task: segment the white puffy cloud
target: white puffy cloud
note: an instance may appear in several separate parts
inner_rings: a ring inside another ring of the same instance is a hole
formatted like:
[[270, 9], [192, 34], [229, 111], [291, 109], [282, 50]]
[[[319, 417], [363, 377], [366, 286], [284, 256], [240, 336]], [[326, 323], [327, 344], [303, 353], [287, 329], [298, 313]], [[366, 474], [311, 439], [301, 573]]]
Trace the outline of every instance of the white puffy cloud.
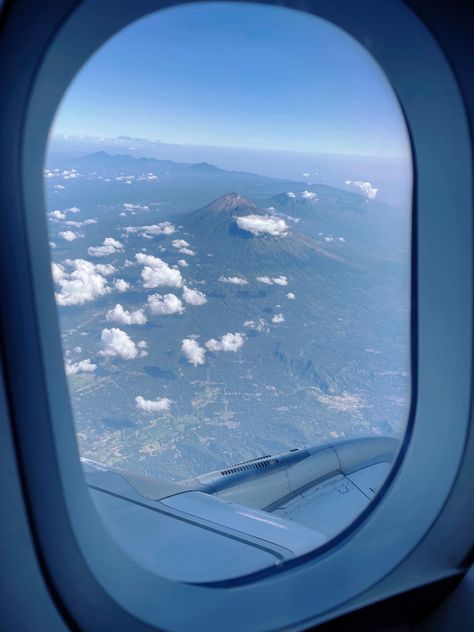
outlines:
[[59, 210], [54, 210], [48, 213], [48, 215], [49, 217], [54, 219], [57, 220], [64, 220], [66, 217], [65, 213]]
[[[101, 338], [103, 345], [103, 349], [100, 354], [107, 357], [120, 357], [124, 359], [134, 359], [140, 356], [146, 355], [146, 352], [138, 350], [143, 348], [140, 343], [136, 344], [128, 335], [126, 332], [118, 328], [106, 329], [108, 328], [102, 330]], [[146, 345], [145, 341], [140, 341], [143, 343]]]
[[222, 276], [220, 276], [218, 280], [223, 283], [227, 283], [237, 285], [247, 285], [248, 281], [243, 277], [235, 276], [228, 277]]
[[252, 214], [236, 218], [237, 225], [241, 229], [249, 232], [256, 236], [267, 234], [273, 236], [282, 236], [286, 235], [288, 231], [288, 227], [286, 223], [283, 219], [268, 215], [257, 215]]
[[118, 278], [120, 279], [116, 279], [113, 281], [113, 285], [114, 289], [121, 293], [126, 292], [130, 287], [130, 283], [124, 280], [125, 279]]
[[53, 279], [60, 289], [56, 294], [56, 300], [59, 305], [79, 305], [93, 300], [111, 291], [103, 274], [108, 270], [101, 270], [102, 266], [97, 266], [88, 261], [81, 259], [74, 260], [66, 260], [63, 265], [52, 263], [52, 270]]
[[55, 242], [51, 241], [49, 243], [50, 248], [53, 249], [57, 248], [57, 246]]
[[173, 247], [178, 248], [176, 249], [187, 247], [191, 246], [190, 245], [188, 242], [182, 239], [176, 239], [172, 241], [172, 243]]
[[98, 365], [92, 363], [89, 359], [85, 359], [74, 363], [66, 362], [65, 367], [66, 375], [74, 375], [80, 373], [91, 373], [95, 371]]
[[186, 260], [182, 259], [181, 259], [177, 261], [177, 264], [181, 267], [188, 267], [189, 264], [188, 264]]
[[198, 342], [191, 338], [187, 338], [182, 340], [181, 351], [188, 361], [188, 362], [194, 366], [203, 365], [205, 361], [205, 354], [206, 352], [204, 348], [199, 346]]
[[301, 197], [306, 200], [317, 201], [318, 201], [318, 197], [317, 197], [316, 193], [309, 191], [306, 190], [301, 193]]
[[196, 306], [204, 305], [207, 301], [206, 294], [200, 291], [191, 289], [185, 286], [183, 288], [183, 298], [185, 302], [191, 305]]
[[290, 191], [291, 192], [287, 192], [287, 194], [286, 194], [288, 198], [292, 199], [296, 198], [296, 197], [295, 193]]
[[259, 276], [256, 277], [256, 280], [261, 283], [269, 285], [273, 285], [274, 284], [282, 286], [286, 286], [288, 285], [288, 281], [286, 276], [280, 275], [279, 277]]
[[66, 230], [68, 231], [62, 231], [58, 233], [58, 236], [65, 240], [70, 242], [75, 240], [79, 238], [81, 236], [80, 235], [70, 230]]
[[160, 258], [142, 253], [137, 253], [135, 257], [138, 263], [144, 266], [141, 273], [144, 288], [155, 288], [161, 286], [182, 287], [183, 284], [181, 272], [179, 270], [172, 268]]
[[288, 293], [286, 294], [288, 295], [286, 295], [289, 300], [294, 300], [296, 298], [294, 293], [290, 292]]
[[116, 322], [123, 325], [139, 325], [147, 323], [147, 318], [142, 308], [134, 311], [129, 311], [125, 310], [121, 304], [116, 304], [114, 308], [107, 311], [106, 316], [107, 321]]
[[168, 221], [164, 221], [157, 224], [148, 225], [140, 226], [128, 226], [123, 229], [126, 234], [138, 234], [146, 238], [150, 238], [154, 236], [163, 235], [170, 235], [174, 233], [176, 229], [172, 223]]
[[260, 332], [268, 332], [269, 328], [265, 320], [261, 318], [257, 319], [259, 320], [248, 320], [243, 323], [243, 326], [257, 331]]
[[68, 207], [65, 211], [66, 213], [68, 212], [74, 214], [75, 214], [80, 212], [80, 208], [74, 206], [69, 208]]
[[96, 257], [100, 257], [109, 256], [123, 250], [123, 244], [117, 240], [110, 237], [104, 239], [102, 246], [95, 247], [89, 247], [88, 250], [89, 255]]
[[184, 312], [184, 307], [182, 301], [175, 295], [170, 293], [165, 295], [157, 294], [150, 295], [147, 300], [150, 312], [155, 315], [167, 315], [180, 314]]
[[375, 199], [378, 192], [378, 188], [375, 188], [370, 182], [366, 181], [358, 181], [346, 180], [344, 184], [357, 188], [369, 199]]
[[245, 334], [237, 333], [225, 333], [219, 340], [211, 339], [204, 344], [210, 351], [215, 352], [230, 352], [228, 351], [235, 352], [241, 348], [245, 342]]
[[116, 271], [116, 268], [111, 264], [95, 264], [95, 270], [100, 274], [104, 276], [108, 276], [112, 274]]
[[146, 205], [128, 203], [124, 203], [123, 206], [126, 210], [130, 211], [133, 210], [148, 211], [149, 207]]
[[136, 406], [138, 409], [148, 413], [164, 412], [169, 411], [172, 401], [168, 398], [164, 397], [158, 398], [154, 400], [147, 400], [142, 396], [138, 396], [135, 398]]
[[196, 252], [191, 249], [186, 247], [181, 247], [183, 248], [179, 248], [178, 252], [189, 256], [195, 256], [196, 254]]
[[58, 190], [62, 190], [66, 188], [65, 186], [60, 184], [56, 184], [55, 186], [54, 184], [54, 189]]
[[285, 321], [283, 314], [279, 313], [272, 317], [272, 322], [276, 324], [277, 324], [281, 323]]

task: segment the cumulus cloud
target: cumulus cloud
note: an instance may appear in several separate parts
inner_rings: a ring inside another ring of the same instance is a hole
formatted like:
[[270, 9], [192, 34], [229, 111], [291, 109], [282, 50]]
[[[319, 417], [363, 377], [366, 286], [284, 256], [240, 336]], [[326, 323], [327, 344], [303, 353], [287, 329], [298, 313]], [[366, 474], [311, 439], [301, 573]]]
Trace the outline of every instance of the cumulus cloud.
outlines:
[[301, 197], [306, 200], [315, 201], [319, 200], [316, 194], [316, 193], [309, 191], [306, 190], [301, 193]]
[[358, 181], [346, 180], [344, 184], [357, 188], [369, 199], [375, 199], [378, 192], [378, 188], [375, 188], [370, 182], [366, 181]]
[[100, 354], [107, 357], [120, 357], [127, 360], [145, 356], [146, 352], [140, 349], [146, 348], [146, 342], [142, 341], [137, 344], [130, 338], [126, 332], [118, 328], [106, 329], [102, 329], [101, 340], [103, 344], [103, 349]]
[[177, 261], [177, 264], [181, 267], [188, 267], [188, 264], [186, 260], [182, 259], [181, 259]]
[[83, 259], [78, 259], [74, 260], [66, 260], [63, 265], [52, 263], [52, 270], [53, 279], [60, 289], [56, 294], [56, 300], [59, 305], [79, 305], [93, 300], [110, 292], [107, 282], [104, 275], [107, 271], [102, 269], [102, 266], [97, 266]]
[[150, 208], [146, 205], [137, 204], [129, 203], [124, 203], [123, 206], [127, 211], [137, 210], [142, 211], [148, 211], [149, 209]]
[[80, 208], [73, 206], [74, 207], [70, 207], [65, 210], [66, 214], [68, 212], [74, 214], [78, 213], [80, 212]]
[[72, 363], [66, 361], [65, 367], [66, 375], [74, 375], [80, 373], [91, 373], [95, 371], [98, 365], [92, 363], [89, 359], [85, 359], [80, 361]]
[[287, 194], [286, 194], [288, 198], [292, 199], [296, 198], [296, 197], [295, 193], [290, 191], [291, 192], [287, 192]]
[[203, 365], [205, 361], [205, 354], [206, 352], [204, 348], [199, 346], [198, 342], [191, 338], [187, 338], [182, 340], [181, 350], [183, 354], [190, 364], [194, 366]]
[[130, 283], [124, 280], [125, 279], [118, 278], [120, 279], [116, 279], [113, 281], [113, 285], [114, 289], [121, 293], [126, 292], [130, 287]]
[[100, 274], [104, 276], [108, 276], [112, 274], [116, 271], [116, 268], [111, 264], [95, 264], [94, 266], [96, 271]]
[[288, 227], [286, 223], [283, 219], [268, 215], [256, 215], [252, 214], [247, 216], [237, 217], [236, 220], [237, 224], [240, 229], [247, 231], [256, 236], [267, 234], [273, 236], [282, 236], [286, 235], [288, 231]]
[[190, 245], [188, 242], [182, 239], [174, 239], [172, 242], [173, 247], [177, 248], [178, 249], [186, 247], [189, 247]]
[[138, 396], [135, 398], [136, 406], [138, 409], [148, 413], [164, 412], [169, 411], [171, 404], [172, 403], [170, 399], [165, 397], [158, 398], [154, 400], [147, 400], [142, 396]]
[[68, 231], [62, 231], [58, 233], [58, 236], [65, 240], [70, 242], [75, 240], [79, 238], [81, 236], [80, 235], [70, 230], [66, 230]]
[[269, 330], [268, 326], [265, 320], [261, 318], [257, 319], [259, 320], [248, 320], [243, 323], [243, 326], [247, 328], [255, 330], [259, 332], [268, 332]]
[[95, 247], [89, 247], [88, 250], [89, 255], [96, 257], [100, 257], [109, 256], [123, 250], [123, 245], [121, 242], [114, 239], [110, 237], [104, 239], [102, 246]]
[[204, 305], [207, 301], [206, 294], [200, 291], [191, 289], [185, 286], [183, 288], [183, 298], [186, 303], [191, 305], [196, 306]]
[[181, 300], [175, 295], [171, 293], [165, 295], [157, 294], [150, 295], [147, 300], [149, 311], [155, 315], [167, 315], [180, 314], [184, 312], [184, 307]]
[[222, 276], [220, 276], [218, 280], [223, 283], [227, 283], [237, 285], [247, 285], [248, 281], [243, 277], [235, 276], [228, 277]]
[[139, 325], [147, 323], [147, 318], [142, 308], [134, 311], [129, 311], [125, 310], [121, 304], [116, 304], [114, 308], [107, 311], [106, 316], [107, 321], [116, 322], [123, 325]]
[[161, 286], [182, 287], [183, 284], [181, 272], [179, 270], [172, 268], [160, 258], [142, 253], [137, 253], [135, 257], [138, 263], [144, 266], [141, 273], [144, 288], [155, 288]]
[[237, 333], [225, 333], [219, 340], [211, 339], [205, 343], [206, 348], [213, 352], [235, 352], [241, 348], [245, 342], [245, 334]]
[[54, 219], [57, 220], [64, 220], [66, 217], [65, 213], [59, 210], [54, 210], [48, 213], [48, 215], [49, 217]]
[[286, 276], [280, 275], [281, 276], [270, 278], [272, 277], [266, 276], [257, 276], [256, 279], [258, 282], [269, 285], [273, 285], [274, 284], [282, 286], [286, 286], [288, 285], [288, 281]]
[[272, 321], [274, 324], [278, 324], [284, 322], [285, 320], [283, 314], [279, 313], [272, 317]]
[[176, 229], [172, 223], [168, 221], [164, 221], [157, 224], [141, 226], [128, 226], [123, 229], [126, 234], [138, 234], [146, 238], [152, 238], [153, 236], [164, 235], [170, 235], [174, 233]]
[[286, 295], [289, 300], [294, 300], [296, 298], [294, 293], [290, 292], [288, 293], [286, 294], [288, 295]]

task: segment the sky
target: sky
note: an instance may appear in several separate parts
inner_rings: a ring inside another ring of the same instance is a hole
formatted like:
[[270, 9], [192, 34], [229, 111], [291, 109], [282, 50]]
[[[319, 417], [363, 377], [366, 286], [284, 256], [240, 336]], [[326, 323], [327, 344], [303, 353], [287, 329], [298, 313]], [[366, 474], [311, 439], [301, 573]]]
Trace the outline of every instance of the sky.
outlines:
[[63, 99], [52, 129], [52, 136], [64, 134], [106, 137], [127, 136], [191, 145], [369, 156], [406, 157], [409, 153], [406, 129], [396, 98], [384, 74], [365, 48], [346, 33], [328, 22], [298, 11], [272, 6], [231, 3], [200, 3], [166, 9], [139, 20], [113, 37], [90, 59], [77, 76]]

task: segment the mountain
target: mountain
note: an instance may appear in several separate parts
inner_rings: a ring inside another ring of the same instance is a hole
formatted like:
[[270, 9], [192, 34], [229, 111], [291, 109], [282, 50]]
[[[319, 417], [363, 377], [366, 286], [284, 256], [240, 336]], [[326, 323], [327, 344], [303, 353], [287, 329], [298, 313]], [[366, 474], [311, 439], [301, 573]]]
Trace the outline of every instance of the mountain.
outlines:
[[186, 233], [190, 234], [192, 243], [201, 253], [210, 252], [225, 270], [237, 273], [244, 270], [260, 273], [263, 265], [267, 274], [273, 271], [281, 270], [283, 266], [294, 266], [303, 262], [327, 259], [340, 262], [342, 258], [327, 251], [319, 241], [294, 229], [292, 225], [270, 211], [259, 207], [252, 201], [236, 193], [227, 193], [204, 207], [188, 214], [180, 219]]

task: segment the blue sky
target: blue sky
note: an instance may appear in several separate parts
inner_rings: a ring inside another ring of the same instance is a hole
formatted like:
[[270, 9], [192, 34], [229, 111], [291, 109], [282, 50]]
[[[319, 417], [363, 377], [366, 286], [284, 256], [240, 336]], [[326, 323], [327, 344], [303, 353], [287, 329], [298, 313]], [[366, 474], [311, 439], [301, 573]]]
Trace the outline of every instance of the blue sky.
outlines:
[[112, 137], [122, 135], [196, 145], [379, 156], [406, 156], [408, 152], [407, 136], [400, 110], [386, 78], [368, 52], [348, 35], [331, 24], [297, 11], [261, 5], [202, 3], [164, 10], [137, 22], [114, 37], [85, 65], [66, 94], [55, 121], [53, 133]]

